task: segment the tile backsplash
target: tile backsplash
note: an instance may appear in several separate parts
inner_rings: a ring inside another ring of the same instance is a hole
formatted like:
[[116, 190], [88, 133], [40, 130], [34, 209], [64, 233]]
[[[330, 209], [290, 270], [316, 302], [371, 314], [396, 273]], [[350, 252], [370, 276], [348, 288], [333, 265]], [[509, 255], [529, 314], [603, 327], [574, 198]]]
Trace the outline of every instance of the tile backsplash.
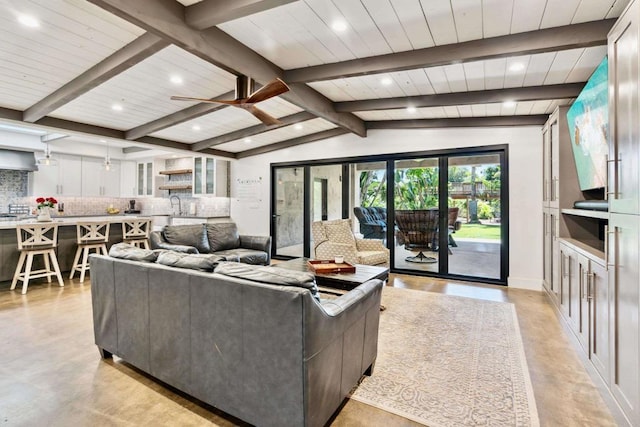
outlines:
[[22, 198], [28, 195], [28, 171], [0, 170], [0, 212], [8, 212], [8, 203], [20, 203]]

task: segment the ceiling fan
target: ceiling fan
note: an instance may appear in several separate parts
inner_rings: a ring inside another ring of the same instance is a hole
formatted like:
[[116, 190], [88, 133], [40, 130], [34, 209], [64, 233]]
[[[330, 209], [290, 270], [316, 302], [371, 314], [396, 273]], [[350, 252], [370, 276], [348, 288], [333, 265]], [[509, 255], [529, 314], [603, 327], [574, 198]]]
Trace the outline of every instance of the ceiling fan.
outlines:
[[236, 98], [233, 100], [225, 100], [207, 99], [178, 96], [172, 96], [171, 100], [195, 101], [209, 103], [218, 103], [225, 104], [244, 109], [252, 114], [266, 125], [271, 125], [282, 124], [279, 120], [254, 105], [257, 103], [279, 95], [290, 90], [286, 83], [278, 78], [266, 84], [256, 91], [254, 91], [254, 80], [246, 76], [242, 75], [237, 77], [236, 84]]

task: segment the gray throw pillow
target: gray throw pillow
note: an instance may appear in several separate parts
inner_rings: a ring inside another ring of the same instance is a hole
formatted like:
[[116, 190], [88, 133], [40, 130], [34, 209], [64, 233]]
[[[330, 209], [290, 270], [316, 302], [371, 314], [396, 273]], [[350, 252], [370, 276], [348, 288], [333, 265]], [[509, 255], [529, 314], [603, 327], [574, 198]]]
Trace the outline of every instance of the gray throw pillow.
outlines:
[[202, 271], [212, 272], [219, 262], [224, 261], [226, 258], [211, 254], [192, 254], [169, 251], [164, 251], [159, 254], [156, 262], [159, 264], [181, 268], [192, 269]]
[[171, 244], [189, 246], [195, 247], [200, 253], [207, 253], [212, 252], [204, 230], [204, 224], [194, 224], [192, 225], [177, 225], [173, 226], [169, 225], [165, 226], [162, 232], [164, 239]]
[[235, 223], [231, 222], [225, 223], [206, 223], [206, 231], [209, 245], [212, 252], [231, 249], [235, 249], [240, 247], [240, 237]]
[[259, 266], [228, 262], [220, 262], [213, 272], [227, 276], [245, 279], [258, 282], [276, 285], [287, 286], [294, 286], [309, 289], [312, 295], [316, 300], [320, 300], [316, 283], [313, 274], [305, 272], [301, 272], [266, 266]]
[[151, 250], [147, 249], [139, 248], [133, 245], [126, 243], [119, 243], [112, 245], [109, 251], [109, 256], [116, 258], [126, 259], [131, 260], [138, 261], [151, 262], [155, 262], [158, 256], [158, 251]]

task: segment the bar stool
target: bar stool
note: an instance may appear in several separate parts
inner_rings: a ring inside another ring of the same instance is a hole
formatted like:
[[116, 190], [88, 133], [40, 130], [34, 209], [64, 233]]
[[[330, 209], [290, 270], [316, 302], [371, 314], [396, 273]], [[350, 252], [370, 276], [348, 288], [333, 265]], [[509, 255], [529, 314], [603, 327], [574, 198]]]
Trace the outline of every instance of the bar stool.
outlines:
[[[76, 227], [77, 231], [77, 248], [69, 278], [72, 279], [76, 271], [80, 271], [80, 283], [84, 282], [85, 272], [90, 268], [88, 260], [88, 256], [92, 248], [98, 254], [107, 255], [107, 249], [106, 244], [108, 241], [110, 224], [107, 222], [78, 222]], [[80, 263], [81, 254], [82, 258]]]
[[[29, 280], [35, 278], [47, 277], [48, 284], [52, 282], [51, 276], [55, 275], [58, 281], [60, 288], [64, 286], [55, 251], [57, 244], [58, 225], [50, 223], [32, 223], [28, 224], [20, 224], [16, 226], [18, 249], [20, 253], [18, 264], [15, 271], [10, 290], [15, 289], [18, 280], [23, 280], [22, 294], [26, 294], [28, 286]], [[32, 268], [34, 255], [43, 255], [44, 263], [44, 269], [32, 271]], [[24, 265], [24, 273], [22, 270]]]
[[151, 229], [152, 219], [131, 219], [129, 220], [123, 220], [122, 225], [123, 242], [131, 244], [144, 249], [149, 249], [149, 236]]

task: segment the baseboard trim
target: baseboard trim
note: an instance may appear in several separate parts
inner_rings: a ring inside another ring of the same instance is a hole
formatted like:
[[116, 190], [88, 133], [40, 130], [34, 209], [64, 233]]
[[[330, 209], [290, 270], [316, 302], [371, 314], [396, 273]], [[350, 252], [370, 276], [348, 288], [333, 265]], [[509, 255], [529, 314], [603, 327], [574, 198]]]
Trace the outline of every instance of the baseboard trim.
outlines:
[[542, 281], [540, 279], [536, 279], [513, 277], [510, 276], [508, 279], [508, 286], [511, 288], [531, 290], [538, 291], [543, 291]]

